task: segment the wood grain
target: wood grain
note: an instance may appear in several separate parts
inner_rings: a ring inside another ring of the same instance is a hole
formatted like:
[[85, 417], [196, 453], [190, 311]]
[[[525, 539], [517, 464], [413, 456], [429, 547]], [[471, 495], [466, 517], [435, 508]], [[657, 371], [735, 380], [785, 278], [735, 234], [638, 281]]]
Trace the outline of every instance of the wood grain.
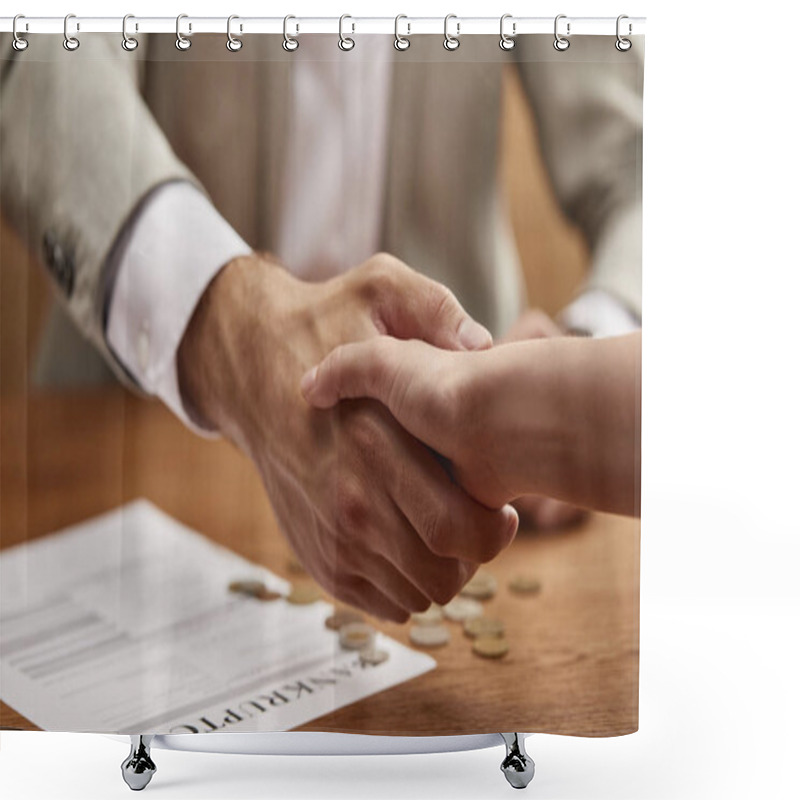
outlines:
[[[454, 625], [452, 644], [432, 652], [439, 665], [434, 671], [315, 720], [302, 729], [399, 735], [456, 734], [506, 730], [520, 730], [591, 736], [619, 735], [636, 731], [638, 716], [638, 618], [639, 522], [605, 515], [595, 515], [577, 529], [545, 535], [520, 532], [514, 543], [489, 566], [502, 587], [485, 612], [504, 619], [512, 645], [509, 655], [501, 661], [482, 660], [470, 652], [469, 642]], [[188, 432], [165, 408], [114, 388], [83, 391], [6, 396], [0, 401], [0, 547], [7, 547], [83, 520], [137, 497], [145, 497], [194, 529], [291, 580], [286, 564], [290, 551], [279, 532], [259, 479], [249, 462], [225, 441], [205, 441]], [[532, 572], [542, 580], [542, 593], [532, 597], [515, 596], [505, 587], [517, 571]], [[4, 703], [0, 705], [0, 728], [35, 729], [34, 725]], [[409, 645], [407, 625], [379, 624], [381, 630]]]

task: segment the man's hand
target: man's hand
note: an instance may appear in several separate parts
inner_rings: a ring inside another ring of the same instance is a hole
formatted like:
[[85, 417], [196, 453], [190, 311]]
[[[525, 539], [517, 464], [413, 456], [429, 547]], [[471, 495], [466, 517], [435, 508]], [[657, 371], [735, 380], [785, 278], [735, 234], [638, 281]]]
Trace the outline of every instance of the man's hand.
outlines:
[[451, 350], [479, 349], [491, 346], [491, 335], [468, 316], [446, 288], [416, 273], [391, 256], [377, 255], [356, 269], [322, 284], [300, 282], [264, 255], [244, 257], [227, 264], [204, 294], [179, 347], [178, 366], [182, 396], [195, 415], [218, 429], [249, 455], [259, 470], [282, 529], [309, 572], [330, 594], [379, 616], [402, 622], [413, 611], [450, 600], [474, 573], [479, 563], [490, 559], [513, 540], [519, 519], [511, 506], [493, 511], [476, 502], [454, 483], [431, 452], [399, 426], [382, 406], [369, 400], [354, 401], [323, 412], [306, 405], [298, 389], [301, 375], [338, 345], [387, 334], [400, 338], [417, 338]]
[[[539, 530], [552, 530], [575, 525], [583, 520], [587, 514], [586, 510], [554, 498], [537, 495], [526, 495], [515, 500], [514, 505], [520, 515], [520, 523], [522, 527], [533, 528]], [[512, 326], [501, 341], [505, 343], [543, 338], [550, 338], [565, 335], [564, 331], [550, 316], [540, 309], [526, 309]]]

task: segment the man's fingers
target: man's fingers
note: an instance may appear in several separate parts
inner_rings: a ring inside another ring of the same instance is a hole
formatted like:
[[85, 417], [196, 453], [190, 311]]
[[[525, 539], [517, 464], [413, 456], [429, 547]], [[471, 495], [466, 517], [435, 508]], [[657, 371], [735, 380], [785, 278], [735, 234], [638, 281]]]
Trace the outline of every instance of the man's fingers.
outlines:
[[511, 543], [517, 531], [519, 520], [516, 512], [509, 504], [498, 510], [490, 509], [475, 501], [462, 489], [452, 482], [442, 466], [426, 448], [409, 438], [405, 443], [406, 453], [401, 455], [398, 464], [413, 464], [413, 468], [399, 470], [395, 483], [391, 488], [393, 498], [427, 549], [440, 557], [460, 559], [485, 564]]
[[377, 311], [387, 333], [400, 339], [420, 339], [441, 348], [453, 350], [481, 350], [492, 346], [492, 337], [488, 330], [470, 317], [450, 290], [441, 284], [416, 272], [395, 258], [383, 254], [377, 257], [379, 266], [367, 273], [367, 279], [377, 280], [382, 286], [376, 296]]
[[372, 583], [360, 577], [354, 577], [338, 586], [333, 594], [340, 600], [353, 606], [361, 609], [371, 615], [399, 623], [407, 621], [410, 613], [388, 597]]
[[581, 522], [586, 516], [588, 512], [586, 510], [557, 499], [536, 495], [527, 495], [516, 499], [513, 504], [520, 516], [520, 524], [522, 528], [528, 528], [536, 530], [553, 530], [572, 526]]

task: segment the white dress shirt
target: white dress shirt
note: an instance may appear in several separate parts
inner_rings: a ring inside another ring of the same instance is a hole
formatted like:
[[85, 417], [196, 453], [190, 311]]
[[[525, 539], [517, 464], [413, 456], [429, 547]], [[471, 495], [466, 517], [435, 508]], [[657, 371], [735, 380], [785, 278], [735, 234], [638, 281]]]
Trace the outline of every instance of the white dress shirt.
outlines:
[[[290, 109], [290, 142], [285, 162], [286, 177], [276, 255], [297, 276], [315, 281], [336, 275], [376, 253], [379, 244], [387, 138], [390, 63], [378, 37], [364, 37], [357, 46], [374, 50], [359, 65], [359, 83], [352, 81], [352, 64], [348, 66], [348, 85], [342, 77], [340, 63], [322, 58], [298, 61]], [[209, 435], [190, 418], [181, 399], [177, 376], [177, 349], [198, 301], [217, 272], [234, 257], [253, 252], [202, 193], [188, 183], [163, 184], [149, 195], [128, 228], [126, 244], [117, 250], [116, 278], [109, 302], [106, 335], [110, 348], [146, 393], [157, 395], [189, 428]], [[614, 335], [637, 329], [637, 320], [619, 301], [598, 289], [579, 296], [562, 314], [562, 324], [598, 335]], [[308, 37], [303, 48], [329, 47], [331, 42]], [[347, 205], [342, 198], [342, 187], [348, 186]]]

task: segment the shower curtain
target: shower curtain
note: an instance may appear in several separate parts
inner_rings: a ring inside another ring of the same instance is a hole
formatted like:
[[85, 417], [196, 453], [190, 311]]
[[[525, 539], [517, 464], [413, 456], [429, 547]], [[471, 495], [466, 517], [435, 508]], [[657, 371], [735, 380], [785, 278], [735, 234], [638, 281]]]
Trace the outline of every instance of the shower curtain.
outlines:
[[564, 49], [549, 35], [518, 36], [499, 48], [497, 36], [415, 36], [301, 34], [289, 23], [286, 36], [241, 36], [149, 34], [122, 48], [116, 35], [42, 36], [20, 51], [2, 34], [0, 133], [1, 246], [0, 727], [141, 734], [306, 730], [388, 735], [446, 735], [516, 730], [598, 737], [631, 733], [638, 724], [639, 461], [643, 36], [621, 50], [610, 36], [578, 36]]

